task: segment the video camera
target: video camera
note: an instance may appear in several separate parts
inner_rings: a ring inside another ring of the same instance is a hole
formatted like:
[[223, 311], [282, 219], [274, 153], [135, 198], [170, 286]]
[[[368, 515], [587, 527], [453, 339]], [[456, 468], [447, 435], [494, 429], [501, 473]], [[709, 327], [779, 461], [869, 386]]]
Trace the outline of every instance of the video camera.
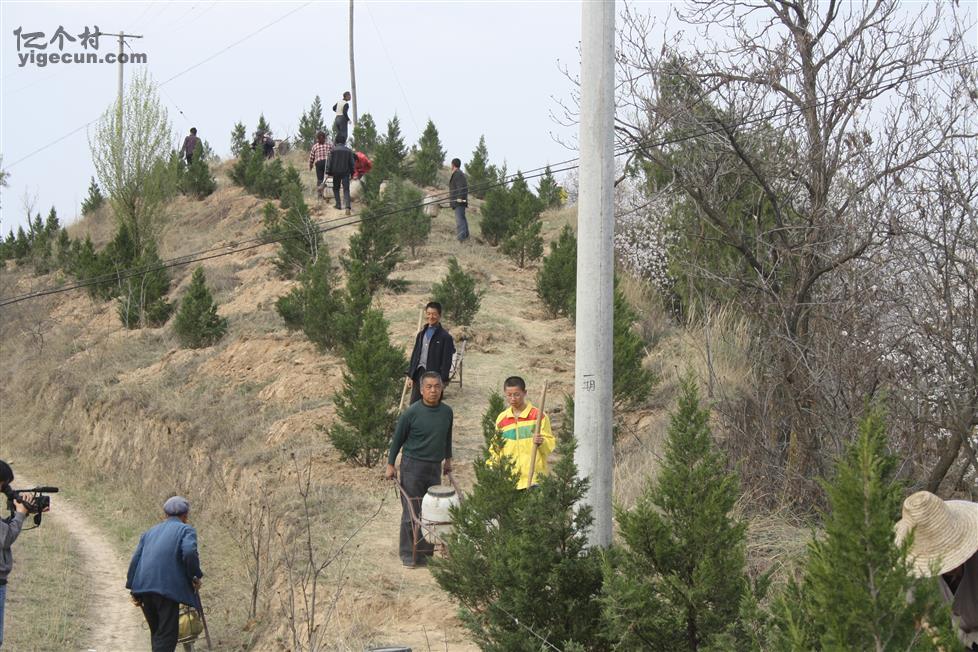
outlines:
[[[12, 513], [14, 510], [13, 500], [21, 502], [26, 508], [29, 514], [34, 514], [34, 522], [36, 526], [40, 525], [42, 517], [42, 513], [50, 509], [50, 496], [44, 494], [56, 493], [59, 492], [59, 487], [44, 486], [27, 489], [14, 489], [6, 485], [2, 491], [8, 500], [8, 508]], [[25, 494], [34, 494], [33, 500], [28, 500], [21, 496]]]

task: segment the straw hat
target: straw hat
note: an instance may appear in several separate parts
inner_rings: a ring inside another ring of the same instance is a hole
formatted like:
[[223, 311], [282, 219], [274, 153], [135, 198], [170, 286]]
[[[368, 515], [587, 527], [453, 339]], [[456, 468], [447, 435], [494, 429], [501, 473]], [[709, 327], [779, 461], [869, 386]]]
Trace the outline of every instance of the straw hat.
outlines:
[[901, 543], [913, 531], [913, 542], [909, 555], [913, 572], [919, 577], [929, 577], [934, 575], [932, 568], [938, 568], [937, 574], [943, 574], [961, 565], [978, 551], [978, 503], [952, 500], [944, 501], [932, 493], [920, 490], [905, 499], [902, 510], [902, 518], [895, 526], [897, 543]]

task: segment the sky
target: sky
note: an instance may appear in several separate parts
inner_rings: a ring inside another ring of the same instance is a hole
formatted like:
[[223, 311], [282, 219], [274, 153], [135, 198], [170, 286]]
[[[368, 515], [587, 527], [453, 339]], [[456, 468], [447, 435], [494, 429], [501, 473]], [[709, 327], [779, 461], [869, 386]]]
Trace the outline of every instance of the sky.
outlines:
[[[37, 54], [96, 52], [100, 57], [118, 50], [117, 38], [104, 36], [85, 50], [78, 35], [89, 32], [137, 34], [126, 53], [146, 54], [146, 64], [126, 64], [126, 77], [144, 67], [160, 86], [160, 99], [169, 113], [176, 147], [193, 125], [219, 156], [229, 157], [231, 127], [241, 120], [251, 134], [262, 112], [278, 138], [296, 133], [300, 116], [319, 94], [327, 111], [350, 85], [347, 2], [128, 1], [123, 3], [19, 2], [4, 0], [0, 5], [0, 149], [9, 178], [0, 200], [1, 233], [26, 223], [23, 197], [36, 195], [35, 211], [45, 216], [53, 204], [63, 225], [75, 220], [94, 172], [88, 138], [101, 114], [116, 101], [118, 63], [38, 64]], [[354, 21], [358, 111], [371, 113], [382, 133], [387, 120], [397, 113], [406, 143], [416, 143], [429, 117], [435, 124], [448, 157], [466, 161], [484, 133], [492, 163], [506, 161], [509, 171], [532, 169], [577, 156], [557, 140], [573, 141], [576, 130], [559, 125], [551, 116], [561, 110], [557, 100], [570, 98], [572, 85], [560, 69], [563, 64], [577, 75], [581, 20], [580, 2], [388, 2], [356, 0]], [[60, 27], [76, 41], [56, 37]], [[39, 32], [44, 36], [28, 40], [26, 35]], [[27, 45], [47, 44], [44, 51]]]

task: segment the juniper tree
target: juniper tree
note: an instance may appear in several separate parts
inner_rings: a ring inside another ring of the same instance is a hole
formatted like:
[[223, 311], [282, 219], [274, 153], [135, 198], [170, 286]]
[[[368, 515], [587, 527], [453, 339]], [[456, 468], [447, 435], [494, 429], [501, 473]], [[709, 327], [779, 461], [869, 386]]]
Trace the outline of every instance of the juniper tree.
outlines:
[[364, 113], [354, 127], [353, 134], [354, 145], [358, 151], [372, 154], [376, 151], [378, 144], [378, 133], [376, 125], [370, 113]]
[[381, 287], [401, 287], [401, 283], [388, 279], [398, 263], [402, 260], [401, 250], [394, 224], [383, 216], [392, 205], [388, 194], [383, 200], [370, 203], [363, 213], [357, 232], [350, 237], [348, 254], [341, 258], [341, 264], [349, 277], [356, 275], [362, 283], [368, 297], [372, 297]]
[[904, 488], [897, 475], [901, 461], [886, 450], [886, 428], [881, 410], [873, 407], [860, 423], [858, 436], [836, 466], [834, 478], [824, 484], [829, 506], [823, 518], [824, 534], [810, 541], [800, 580], [791, 580], [775, 605], [771, 650], [953, 650], [961, 647], [950, 627], [950, 616], [938, 593], [935, 581], [915, 579], [907, 558], [909, 541], [896, 545], [892, 526], [899, 519]]
[[228, 320], [217, 314], [217, 306], [207, 285], [203, 268], [198, 266], [193, 273], [189, 287], [180, 303], [180, 307], [174, 320], [174, 330], [182, 346], [189, 348], [202, 348], [210, 346], [220, 340], [228, 330]]
[[379, 310], [367, 310], [357, 342], [346, 353], [345, 360], [347, 369], [343, 374], [343, 387], [333, 398], [340, 421], [329, 428], [328, 435], [333, 445], [340, 453], [343, 459], [362, 466], [371, 467], [384, 458], [397, 420], [396, 402], [400, 392], [398, 379], [402, 377], [407, 362], [402, 351], [390, 343], [387, 323]]
[[503, 185], [489, 190], [485, 197], [485, 201], [480, 211], [482, 217], [480, 227], [483, 238], [492, 246], [497, 246], [507, 235], [510, 222], [517, 211], [516, 198], [514, 194]]
[[94, 177], [91, 177], [88, 193], [81, 206], [82, 214], [87, 215], [99, 209], [103, 204], [105, 199]]
[[429, 186], [434, 185], [438, 172], [444, 164], [445, 152], [442, 148], [437, 129], [431, 120], [429, 119], [418, 143], [418, 150], [413, 162], [412, 178], [419, 186]]
[[250, 146], [247, 137], [247, 133], [246, 126], [240, 121], [234, 125], [231, 135], [231, 151], [233, 156], [238, 157], [248, 150]]
[[320, 96], [316, 95], [308, 112], [303, 112], [300, 118], [298, 129], [297, 144], [307, 151], [311, 148], [315, 140], [317, 132], [321, 131], [329, 133], [323, 118], [323, 111]]
[[395, 115], [387, 124], [387, 132], [380, 139], [375, 150], [373, 173], [378, 180], [388, 179], [399, 176], [404, 176], [404, 164], [407, 154], [407, 150], [400, 129], [399, 118]]
[[135, 264], [142, 272], [122, 280], [119, 296], [118, 316], [123, 325], [130, 329], [161, 326], [168, 320], [173, 308], [166, 297], [170, 287], [169, 273], [162, 266], [162, 262], [158, 255], [155, 243], [151, 241], [144, 244], [144, 250]]
[[485, 141], [484, 135], [480, 135], [479, 142], [472, 154], [471, 158], [465, 167], [466, 174], [470, 192], [474, 196], [480, 199], [485, 199], [488, 185], [495, 181], [495, 175], [489, 170], [488, 152]]
[[322, 351], [333, 349], [338, 344], [341, 333], [336, 323], [343, 310], [342, 296], [335, 288], [335, 273], [332, 267], [332, 260], [325, 246], [321, 246], [317, 259], [299, 275], [299, 285], [276, 301], [276, 310], [283, 318], [288, 328], [292, 330], [302, 330], [310, 340]]
[[183, 174], [180, 184], [182, 192], [199, 200], [203, 199], [213, 193], [217, 185], [204, 155], [203, 145], [198, 141], [190, 163]]
[[497, 417], [506, 407], [505, 399], [494, 389], [489, 396], [487, 408], [481, 419], [481, 423], [485, 446], [489, 448], [493, 445], [493, 441], [498, 437], [498, 431], [495, 425], [495, 421]]
[[[538, 652], [546, 641], [560, 649], [608, 650], [601, 634], [599, 599], [602, 578], [598, 551], [587, 546], [587, 535], [593, 520], [591, 508], [582, 503], [588, 480], [578, 478], [574, 460], [575, 441], [571, 438], [557, 445], [557, 462], [532, 491], [518, 491], [512, 461], [504, 455], [499, 462], [489, 464], [489, 446], [474, 464], [476, 484], [459, 507], [453, 510], [453, 530], [446, 538], [447, 556], [430, 561], [431, 572], [439, 586], [459, 602], [459, 617], [481, 649], [500, 652]], [[496, 436], [491, 446], [501, 450], [502, 440]]]
[[655, 649], [680, 651], [760, 649], [759, 623], [741, 621], [742, 604], [756, 604], [766, 586], [766, 577], [759, 585], [759, 595], [755, 595], [747, 575], [745, 548], [746, 524], [730, 515], [739, 496], [737, 476], [727, 470], [724, 456], [715, 448], [709, 426], [710, 412], [701, 407], [695, 383], [687, 377], [682, 383], [676, 411], [672, 414], [665, 444], [665, 457], [654, 479], [650, 480], [634, 508], [615, 510], [622, 544], [611, 551], [605, 566], [603, 611], [613, 645], [622, 649]]
[[15, 240], [12, 254], [14, 259], [21, 260], [25, 258], [30, 252], [30, 242], [22, 226], [18, 226], [17, 234]]
[[316, 260], [324, 246], [322, 235], [316, 222], [311, 218], [308, 207], [302, 198], [301, 191], [291, 187], [286, 193], [291, 198], [285, 202], [291, 206], [283, 212], [276, 208], [272, 202], [267, 202], [263, 209], [263, 228], [262, 237], [268, 241], [278, 241], [279, 249], [275, 264], [280, 273], [286, 278], [295, 278]]
[[543, 175], [540, 179], [538, 186], [537, 196], [545, 209], [559, 207], [560, 203], [560, 189], [553, 174], [549, 165], [547, 165]]
[[[416, 249], [427, 242], [431, 229], [431, 217], [426, 214], [422, 205], [423, 193], [415, 187], [398, 179], [392, 179], [386, 189], [384, 198], [380, 203], [383, 207], [380, 212], [395, 211], [388, 216], [374, 218], [378, 221], [389, 221], [400, 242], [410, 248], [412, 258], [416, 253]], [[376, 211], [369, 211], [370, 215], [380, 214]]]
[[[256, 130], [257, 134], [267, 135], [271, 133], [271, 129], [270, 125], [266, 120], [262, 112], [259, 118]], [[261, 142], [256, 149], [261, 150]]]
[[542, 224], [540, 217], [543, 207], [541, 203], [528, 188], [522, 174], [518, 172], [510, 192], [515, 204], [515, 213], [508, 222], [505, 235], [500, 243], [502, 252], [508, 256], [522, 269], [527, 263], [537, 259], [543, 254], [543, 242], [541, 234]]
[[444, 278], [432, 287], [432, 299], [442, 304], [446, 318], [452, 323], [458, 325], [470, 325], [479, 309], [481, 298], [481, 293], [477, 291], [475, 278], [463, 271], [455, 257], [451, 257], [448, 262], [448, 272]]
[[637, 320], [637, 316], [615, 281], [613, 302], [614, 310], [612, 329], [613, 333], [613, 396], [616, 407], [620, 409], [627, 409], [633, 407], [646, 400], [657, 382], [657, 378], [653, 371], [643, 368], [642, 362], [645, 356], [645, 344], [641, 337], [633, 330], [633, 325]]
[[565, 225], [557, 239], [550, 243], [550, 254], [545, 257], [536, 278], [537, 294], [552, 317], [562, 315], [574, 319], [576, 299], [576, 262], [577, 246], [576, 237], [569, 225]]

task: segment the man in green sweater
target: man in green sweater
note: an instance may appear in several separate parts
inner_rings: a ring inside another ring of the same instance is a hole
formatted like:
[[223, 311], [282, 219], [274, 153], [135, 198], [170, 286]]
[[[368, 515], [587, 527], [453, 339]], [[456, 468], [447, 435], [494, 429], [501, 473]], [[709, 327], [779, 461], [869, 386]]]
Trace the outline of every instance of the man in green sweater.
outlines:
[[[451, 471], [453, 411], [449, 406], [441, 402], [443, 384], [439, 371], [427, 371], [420, 378], [422, 400], [414, 403], [402, 413], [396, 426], [389, 452], [386, 473], [387, 479], [397, 479], [395, 463], [398, 453], [402, 452], [400, 471], [402, 488], [411, 501], [416, 515], [421, 517], [421, 502], [430, 487], [440, 484], [442, 471], [447, 474]], [[402, 495], [402, 512], [399, 543], [399, 555], [405, 567], [424, 565], [433, 551], [433, 545], [420, 539], [421, 533], [415, 531], [410, 516], [409, 506]]]

